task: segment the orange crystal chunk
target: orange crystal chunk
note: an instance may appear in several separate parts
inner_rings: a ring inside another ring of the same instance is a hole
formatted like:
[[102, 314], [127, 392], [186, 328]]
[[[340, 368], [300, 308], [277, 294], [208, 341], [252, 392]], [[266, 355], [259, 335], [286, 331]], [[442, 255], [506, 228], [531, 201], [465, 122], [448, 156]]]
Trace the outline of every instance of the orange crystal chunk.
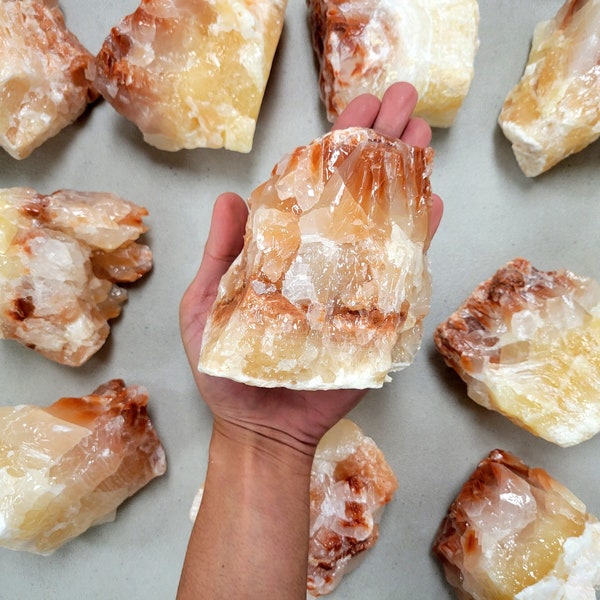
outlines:
[[243, 152], [251, 151], [256, 123], [276, 49], [282, 32], [287, 0], [214, 0], [143, 0], [137, 10], [123, 19], [110, 33], [96, 59], [97, 73], [96, 86], [105, 99], [120, 113], [137, 125], [148, 143], [161, 149], [171, 151], [201, 147], [222, 148]]
[[462, 600], [538, 600], [542, 598], [560, 598], [572, 600], [595, 597], [594, 588], [600, 585], [600, 524], [594, 516], [587, 513], [585, 505], [541, 468], [529, 468], [514, 456], [502, 450], [494, 450], [479, 464], [450, 507], [436, 534], [432, 550], [442, 564], [448, 581]]
[[90, 102], [99, 96], [92, 86], [94, 76], [94, 58], [66, 27], [63, 15], [56, 0], [0, 0], [0, 146], [17, 159], [27, 158], [33, 150], [79, 117]]
[[147, 209], [108, 193], [61, 190], [49, 195], [40, 194], [30, 188], [10, 188], [0, 190], [0, 338], [16, 340], [54, 361], [71, 366], [79, 366], [89, 359], [104, 343], [109, 333], [108, 320], [119, 316], [128, 291], [116, 284], [136, 281], [152, 268], [152, 253], [147, 246], [136, 241], [147, 229], [143, 222]]
[[600, 23], [600, 0], [567, 0], [552, 19], [539, 23], [534, 32], [531, 51], [522, 78], [506, 97], [499, 118], [499, 123], [506, 137], [511, 141], [516, 160], [526, 176], [533, 177], [546, 171], [571, 154], [581, 151], [600, 136]]
[[429, 178], [433, 150], [412, 147], [367, 129], [354, 128], [334, 131], [291, 153], [275, 166], [271, 178], [252, 193], [244, 249], [224, 277], [205, 329], [199, 364], [200, 371], [260, 386], [310, 389], [382, 387], [390, 372], [409, 366], [421, 342], [422, 321], [429, 309], [431, 285], [426, 254], [430, 239], [429, 227], [431, 200]]
[[328, 119], [333, 122], [353, 98], [363, 93], [372, 93], [381, 99], [386, 89], [395, 81], [406, 81], [414, 85], [420, 95], [414, 114], [427, 120], [431, 126], [448, 127], [452, 125], [469, 89], [474, 73], [474, 61], [478, 46], [479, 7], [477, 0], [327, 0], [307, 0], [314, 47], [320, 68], [319, 79], [321, 97], [325, 105]]
[[379, 535], [379, 525], [384, 508], [391, 500], [398, 486], [397, 480], [382, 452], [371, 438], [365, 435], [357, 425], [348, 419], [342, 419], [321, 440], [316, 450], [311, 473], [310, 496], [310, 532], [307, 589], [310, 596], [317, 597], [329, 593], [338, 586], [343, 576], [356, 566], [356, 559], [377, 542]]
[[481, 284], [453, 314], [435, 330], [435, 344], [449, 366], [455, 369], [467, 385], [468, 395], [479, 404], [499, 412], [534, 434], [562, 446], [576, 445], [600, 432], [600, 285], [592, 279], [578, 276], [566, 270], [545, 272], [536, 269], [525, 259], [515, 259], [500, 269], [487, 281]]
[[13, 550], [27, 551], [38, 554], [49, 554], [93, 525], [113, 520], [120, 504], [166, 470], [164, 450], [147, 414], [147, 391], [141, 386], [126, 386], [122, 380], [111, 380], [87, 396], [80, 398], [62, 398], [46, 408], [30, 405], [0, 408], [0, 546]]

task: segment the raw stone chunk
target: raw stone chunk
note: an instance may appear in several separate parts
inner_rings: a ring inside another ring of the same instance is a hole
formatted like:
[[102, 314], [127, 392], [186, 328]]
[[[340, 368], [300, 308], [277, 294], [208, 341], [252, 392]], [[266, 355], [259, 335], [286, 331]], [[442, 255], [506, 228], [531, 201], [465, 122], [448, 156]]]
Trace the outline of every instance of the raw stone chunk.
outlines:
[[146, 142], [162, 150], [174, 151], [184, 148], [223, 148], [248, 153], [252, 147], [256, 124], [272, 63], [282, 30], [288, 0], [142, 0], [136, 11], [123, 19], [110, 33], [96, 59], [97, 77], [95, 84], [102, 95], [118, 112], [137, 125]]
[[249, 215], [243, 251], [223, 278], [205, 329], [199, 363], [199, 371], [259, 386], [316, 389], [382, 387], [389, 372], [409, 366], [422, 340], [422, 321], [429, 309], [431, 286], [426, 253], [430, 240], [429, 228], [431, 201], [429, 178], [433, 153], [431, 149], [415, 148], [367, 129], [351, 128], [332, 132], [292, 152], [275, 166], [271, 178], [251, 193]]
[[594, 588], [600, 586], [600, 524], [575, 495], [540, 468], [530, 468], [510, 453], [498, 449], [491, 452], [477, 467], [452, 503], [436, 534], [433, 546], [434, 555], [441, 561], [448, 581], [461, 600], [534, 600], [547, 599], [582, 600], [595, 598]]

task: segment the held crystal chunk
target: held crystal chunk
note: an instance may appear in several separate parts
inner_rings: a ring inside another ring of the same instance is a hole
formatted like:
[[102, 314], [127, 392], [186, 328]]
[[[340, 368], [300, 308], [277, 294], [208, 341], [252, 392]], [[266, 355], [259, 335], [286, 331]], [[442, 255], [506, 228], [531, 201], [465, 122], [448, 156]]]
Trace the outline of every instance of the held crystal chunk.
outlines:
[[351, 128], [332, 132], [294, 151], [275, 166], [271, 178], [251, 193], [249, 215], [243, 251], [223, 278], [205, 329], [199, 363], [199, 371], [259, 386], [317, 389], [382, 387], [389, 372], [409, 366], [420, 345], [423, 320], [429, 309], [431, 287], [426, 252], [430, 239], [429, 227], [431, 200], [429, 177], [433, 150], [413, 147], [368, 129]]

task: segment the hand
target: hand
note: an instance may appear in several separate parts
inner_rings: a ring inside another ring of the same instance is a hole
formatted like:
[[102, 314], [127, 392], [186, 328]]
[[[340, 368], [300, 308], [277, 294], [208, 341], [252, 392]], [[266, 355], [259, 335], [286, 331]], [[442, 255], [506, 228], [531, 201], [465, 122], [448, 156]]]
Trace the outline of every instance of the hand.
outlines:
[[[298, 391], [281, 388], [271, 389], [254, 387], [200, 373], [197, 369], [203, 331], [211, 307], [216, 297], [219, 281], [243, 247], [243, 238], [248, 211], [245, 202], [237, 194], [225, 193], [215, 203], [210, 230], [199, 271], [184, 295], [180, 307], [180, 323], [183, 342], [199, 391], [214, 415], [214, 428], [224, 434], [253, 444], [259, 438], [280, 443], [311, 456], [322, 435], [357, 404], [366, 392], [362, 390]], [[371, 127], [381, 133], [398, 138], [412, 145], [425, 147], [431, 140], [431, 130], [424, 120], [410, 117], [417, 100], [416, 90], [410, 84], [396, 83], [388, 89], [381, 102], [373, 95], [364, 95], [351, 102], [332, 128], [354, 126]], [[442, 201], [435, 196], [432, 214], [432, 234], [438, 226], [442, 212]]]

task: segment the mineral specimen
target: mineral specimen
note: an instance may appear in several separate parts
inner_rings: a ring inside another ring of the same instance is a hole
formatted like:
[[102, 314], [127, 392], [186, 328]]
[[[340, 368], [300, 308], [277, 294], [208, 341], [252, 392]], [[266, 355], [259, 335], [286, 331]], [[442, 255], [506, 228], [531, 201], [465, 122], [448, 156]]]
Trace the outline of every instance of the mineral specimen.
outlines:
[[251, 150], [258, 115], [282, 29], [288, 0], [143, 0], [137, 10], [124, 18], [118, 26], [112, 29], [96, 59], [97, 71], [96, 86], [105, 99], [120, 113], [137, 125], [148, 143], [161, 149], [173, 151], [185, 148], [225, 148], [245, 153]]
[[0, 146], [17, 159], [26, 158], [36, 148], [78, 118], [98, 95], [92, 86], [94, 75], [94, 58], [66, 27], [63, 15], [56, 0], [0, 0]]
[[476, 0], [412, 0], [401, 2], [397, 0], [307, 0], [310, 17], [313, 44], [320, 67], [319, 81], [321, 96], [326, 108], [328, 119], [333, 122], [353, 98], [362, 93], [371, 93], [381, 98], [385, 90], [396, 81], [406, 81], [414, 85], [419, 93], [419, 100], [414, 114], [426, 119], [431, 126], [448, 127], [452, 125], [470, 87], [474, 72], [474, 61], [478, 46], [479, 7]]
[[432, 150], [409, 146], [368, 129], [354, 128], [334, 131], [291, 153], [275, 166], [271, 178], [252, 192], [244, 248], [223, 279], [205, 329], [199, 363], [200, 371], [260, 386], [312, 389], [381, 387], [391, 371], [409, 366], [421, 342], [422, 320], [429, 310], [430, 282], [426, 253], [430, 239], [429, 226], [431, 199], [429, 179]]
[[449, 366], [453, 367], [467, 384], [468, 395], [476, 402], [487, 408], [496, 410], [531, 432], [561, 446], [569, 446], [580, 443], [600, 431], [600, 285], [592, 279], [578, 276], [566, 270], [547, 272], [537, 270], [526, 260], [516, 259], [498, 270], [493, 277], [479, 286], [455, 313], [437, 327], [434, 336], [435, 344]]
[[323, 437], [317, 448], [311, 474], [310, 497], [310, 532], [307, 589], [310, 596], [316, 597], [329, 593], [338, 586], [343, 576], [355, 567], [358, 556], [376, 543], [379, 535], [379, 524], [385, 505], [390, 502], [398, 486], [397, 479], [381, 451], [370, 437], [366, 436], [356, 424], [344, 418]]
[[567, 0], [553, 19], [539, 23], [534, 32], [531, 50], [524, 73], [520, 81], [507, 95], [499, 117], [499, 123], [505, 136], [510, 140], [517, 162], [526, 176], [534, 177], [546, 171], [571, 154], [581, 151], [600, 136], [600, 8], [600, 0]]
[[550, 599], [577, 600], [596, 599], [594, 587], [600, 587], [600, 522], [586, 510], [585, 504], [541, 468], [531, 469], [511, 454], [501, 450], [494, 450], [478, 466], [451, 505], [436, 535], [433, 547], [434, 554], [442, 563], [447, 579], [461, 600], [529, 600]]
[[148, 247], [135, 241], [146, 229], [142, 219], [147, 213], [146, 209], [108, 193], [93, 193], [62, 190], [49, 195], [40, 195], [30, 188], [0, 189], [0, 338], [14, 339], [57, 362], [72, 366], [80, 366], [101, 347], [109, 334], [108, 320], [118, 316], [127, 297], [126, 290], [115, 284], [135, 281], [152, 268], [152, 253]]
[[0, 547], [47, 555], [92, 526], [114, 520], [118, 505], [166, 470], [165, 454], [147, 413], [147, 391], [141, 386], [126, 387], [122, 380], [111, 380], [87, 396], [80, 398], [62, 398], [46, 408], [30, 405], [0, 408]]

